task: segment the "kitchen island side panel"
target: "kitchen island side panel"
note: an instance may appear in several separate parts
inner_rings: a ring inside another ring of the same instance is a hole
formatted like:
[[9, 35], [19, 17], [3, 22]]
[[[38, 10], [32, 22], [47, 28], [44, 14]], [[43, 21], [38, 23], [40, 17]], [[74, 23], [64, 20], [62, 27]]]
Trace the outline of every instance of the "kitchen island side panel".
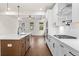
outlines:
[[1, 55], [1, 39], [0, 41], [0, 57]]

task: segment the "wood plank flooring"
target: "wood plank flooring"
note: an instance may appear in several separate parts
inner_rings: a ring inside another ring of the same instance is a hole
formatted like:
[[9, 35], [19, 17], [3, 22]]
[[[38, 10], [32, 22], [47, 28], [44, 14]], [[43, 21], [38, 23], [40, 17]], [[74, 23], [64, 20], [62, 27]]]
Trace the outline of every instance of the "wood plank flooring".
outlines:
[[26, 53], [26, 56], [51, 56], [49, 49], [48, 49], [46, 44], [44, 40], [44, 37], [40, 36], [41, 37], [35, 36], [33, 36], [30, 41], [32, 43], [30, 44], [31, 46]]

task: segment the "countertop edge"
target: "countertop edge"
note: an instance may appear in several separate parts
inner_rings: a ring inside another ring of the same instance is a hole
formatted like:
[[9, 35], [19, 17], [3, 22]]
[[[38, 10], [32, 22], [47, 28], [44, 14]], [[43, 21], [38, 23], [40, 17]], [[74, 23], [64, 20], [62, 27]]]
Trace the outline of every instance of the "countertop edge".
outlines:
[[19, 40], [26, 36], [30, 35], [32, 33], [26, 33], [28, 34], [21, 35], [17, 35], [15, 36], [19, 36], [14, 38], [9, 37], [5, 38], [0, 38], [0, 40]]

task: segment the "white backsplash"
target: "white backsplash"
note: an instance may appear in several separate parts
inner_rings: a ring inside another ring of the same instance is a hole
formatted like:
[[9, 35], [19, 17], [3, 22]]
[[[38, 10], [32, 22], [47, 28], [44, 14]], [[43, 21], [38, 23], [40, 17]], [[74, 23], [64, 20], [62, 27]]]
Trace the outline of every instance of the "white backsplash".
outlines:
[[74, 26], [66, 26], [60, 27], [62, 26], [58, 27], [52, 27], [51, 30], [49, 30], [48, 34], [52, 35], [56, 35], [54, 34], [59, 35], [69, 35], [74, 36], [78, 38], [79, 38], [79, 28]]

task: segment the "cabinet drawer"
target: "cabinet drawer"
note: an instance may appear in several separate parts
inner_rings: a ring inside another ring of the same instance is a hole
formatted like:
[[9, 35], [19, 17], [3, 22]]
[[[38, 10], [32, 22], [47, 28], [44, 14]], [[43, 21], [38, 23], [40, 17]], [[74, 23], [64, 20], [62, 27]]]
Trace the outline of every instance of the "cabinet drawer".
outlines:
[[59, 45], [63, 48], [64, 48], [68, 55], [66, 56], [79, 56], [79, 52], [74, 49], [71, 47], [63, 43], [62, 43]]
[[12, 41], [6, 40], [2, 41], [1, 42], [1, 47], [5, 48], [9, 48], [18, 47], [18, 46], [20, 42], [21, 41], [17, 41], [11, 40]]
[[79, 56], [79, 52], [74, 49], [70, 47], [68, 47], [69, 49], [68, 53], [73, 56]]

